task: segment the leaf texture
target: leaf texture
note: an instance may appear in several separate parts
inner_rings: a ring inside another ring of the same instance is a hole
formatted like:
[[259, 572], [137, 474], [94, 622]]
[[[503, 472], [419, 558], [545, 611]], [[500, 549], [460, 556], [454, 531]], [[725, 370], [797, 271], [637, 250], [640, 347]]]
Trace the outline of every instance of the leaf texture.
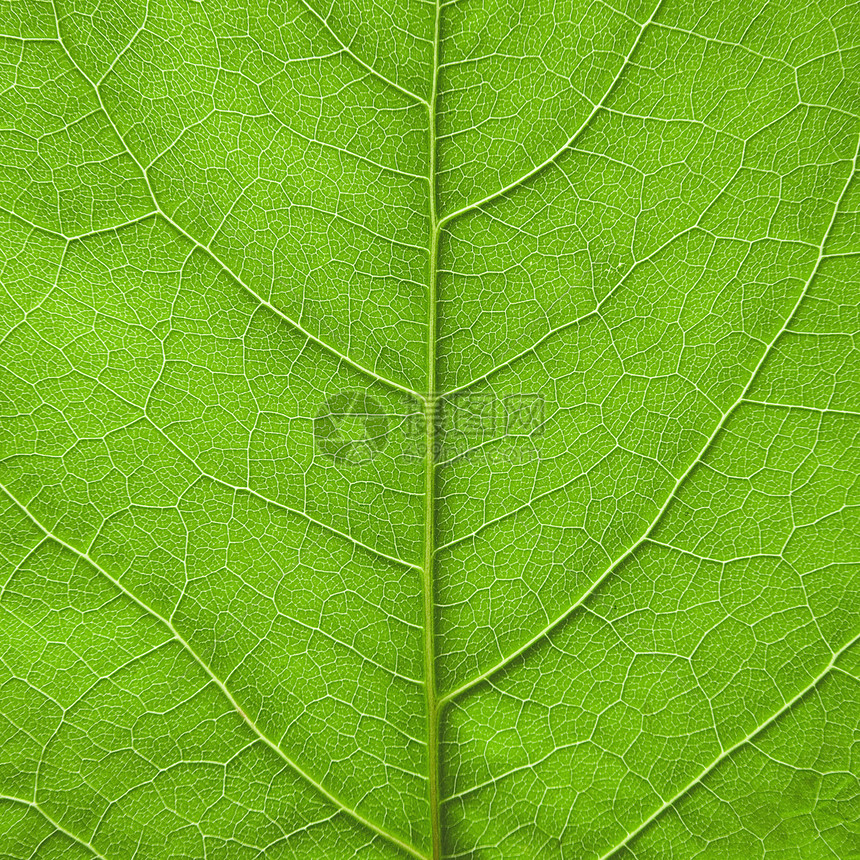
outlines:
[[860, 304], [856, 263], [860, 247], [860, 12], [839, 0], [561, 2], [476, 0], [278, 0], [0, 0], [0, 499], [0, 854], [3, 858], [426, 860], [860, 859], [858, 560], [860, 556]]

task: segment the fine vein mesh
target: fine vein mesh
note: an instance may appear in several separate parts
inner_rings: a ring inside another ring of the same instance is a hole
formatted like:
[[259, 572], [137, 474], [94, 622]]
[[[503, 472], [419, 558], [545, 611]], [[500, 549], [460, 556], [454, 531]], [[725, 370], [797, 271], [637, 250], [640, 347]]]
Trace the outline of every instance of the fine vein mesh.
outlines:
[[860, 440], [858, 243], [860, 108], [856, 5], [685, 1], [503, 5], [490, 0], [248, 3], [235, 0], [0, 0], [0, 856], [12, 858], [321, 858], [344, 859], [848, 858], [860, 855], [858, 576]]

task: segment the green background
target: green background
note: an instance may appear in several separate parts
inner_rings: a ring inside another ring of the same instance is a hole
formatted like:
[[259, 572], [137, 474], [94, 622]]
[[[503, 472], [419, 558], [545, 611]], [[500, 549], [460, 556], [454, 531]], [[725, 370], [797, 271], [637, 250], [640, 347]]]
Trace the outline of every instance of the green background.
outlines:
[[[0, 857], [213, 860], [445, 857], [475, 860], [721, 860], [860, 859], [860, 597], [860, 286], [860, 182], [855, 178], [860, 130], [860, 12], [839, 2], [612, 2], [365, 0], [0, 0]], [[341, 392], [359, 391], [389, 416], [390, 437], [367, 457], [334, 459], [314, 450], [314, 418]], [[421, 445], [452, 437], [455, 412], [526, 395], [540, 399], [541, 420], [512, 437], [494, 424], [433, 462]], [[428, 423], [427, 393], [445, 396]]]

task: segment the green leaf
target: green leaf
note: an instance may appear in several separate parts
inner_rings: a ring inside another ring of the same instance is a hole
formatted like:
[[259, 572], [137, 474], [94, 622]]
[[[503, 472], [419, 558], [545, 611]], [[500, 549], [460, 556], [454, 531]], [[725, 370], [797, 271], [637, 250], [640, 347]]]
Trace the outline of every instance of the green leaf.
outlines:
[[860, 633], [857, 622], [860, 546], [860, 180], [860, 20], [857, 5], [668, 0], [621, 4], [481, 1], [0, 0], [0, 561], [0, 857], [188, 860], [460, 858], [464, 860], [812, 860], [860, 858]]

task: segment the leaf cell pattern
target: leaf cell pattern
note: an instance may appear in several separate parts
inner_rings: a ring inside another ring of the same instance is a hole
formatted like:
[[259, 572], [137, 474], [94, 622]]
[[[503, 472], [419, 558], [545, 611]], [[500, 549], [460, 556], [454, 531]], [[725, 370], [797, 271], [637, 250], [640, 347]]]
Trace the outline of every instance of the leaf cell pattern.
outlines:
[[[590, 860], [860, 858], [858, 561], [860, 557], [860, 307], [856, 262], [860, 249], [860, 7], [837, 0], [571, 2], [471, 0], [252, 0], [0, 0], [0, 505], [0, 856], [75, 858]], [[327, 459], [315, 451], [314, 420], [346, 391], [392, 419], [369, 456]], [[521, 429], [496, 421], [462, 433], [463, 418], [528, 395], [540, 415]]]

